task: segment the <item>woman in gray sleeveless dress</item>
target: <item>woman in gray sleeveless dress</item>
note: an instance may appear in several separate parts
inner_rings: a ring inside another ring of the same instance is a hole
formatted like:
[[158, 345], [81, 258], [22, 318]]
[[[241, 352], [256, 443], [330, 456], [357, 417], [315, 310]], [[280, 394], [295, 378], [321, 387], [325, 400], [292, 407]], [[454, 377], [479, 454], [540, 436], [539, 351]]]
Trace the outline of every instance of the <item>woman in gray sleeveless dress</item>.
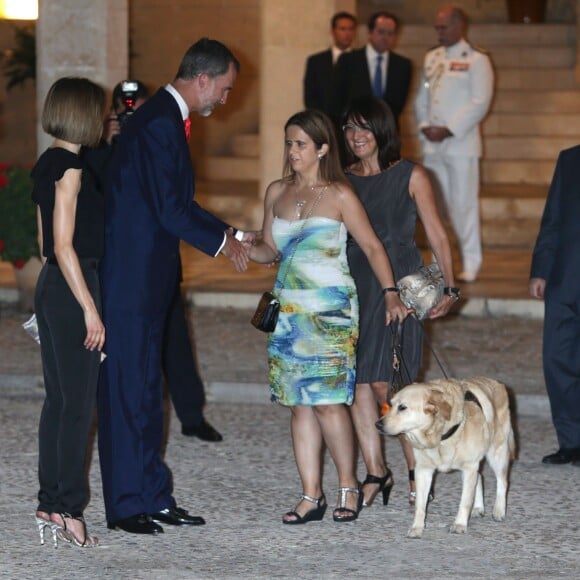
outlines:
[[[432, 250], [441, 268], [446, 283], [446, 293], [430, 314], [430, 318], [445, 316], [458, 296], [458, 290], [454, 286], [450, 245], [443, 225], [438, 213], [428, 175], [422, 167], [400, 158], [400, 143], [394, 118], [389, 108], [383, 101], [370, 97], [363, 97], [352, 102], [345, 116], [346, 122], [343, 128], [347, 154], [347, 175], [364, 206], [375, 231], [388, 253], [396, 281], [422, 267], [422, 257], [415, 243], [416, 218], [420, 217]], [[360, 305], [360, 336], [358, 345], [355, 398], [351, 411], [363, 457], [368, 473], [363, 485], [364, 505], [370, 505], [380, 491], [383, 496], [383, 504], [387, 503], [393, 483], [392, 474], [386, 465], [381, 438], [374, 425], [379, 417], [379, 405], [386, 401], [387, 387], [392, 378], [392, 341], [395, 334], [395, 325], [386, 327], [380, 313], [383, 302], [382, 289], [373, 276], [368, 263], [357, 244], [351, 240], [348, 249], [349, 266], [357, 287]], [[403, 377], [412, 383], [416, 378], [421, 364], [423, 329], [419, 322], [410, 316], [404, 323], [402, 339]], [[411, 492], [409, 498], [414, 501], [414, 462], [411, 447], [402, 439], [403, 449], [408, 463]]]

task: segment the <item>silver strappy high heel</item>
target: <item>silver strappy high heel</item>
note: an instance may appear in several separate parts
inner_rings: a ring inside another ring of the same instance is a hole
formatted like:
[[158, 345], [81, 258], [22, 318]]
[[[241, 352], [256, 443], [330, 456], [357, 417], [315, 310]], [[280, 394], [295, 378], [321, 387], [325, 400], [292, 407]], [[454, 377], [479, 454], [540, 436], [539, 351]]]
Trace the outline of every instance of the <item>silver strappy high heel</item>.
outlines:
[[37, 527], [40, 539], [40, 544], [44, 546], [45, 540], [45, 534], [46, 528], [49, 528], [51, 532], [53, 540], [53, 544], [56, 549], [57, 545], [57, 529], [61, 526], [49, 520], [47, 520], [38, 516], [35, 516], [35, 520]]

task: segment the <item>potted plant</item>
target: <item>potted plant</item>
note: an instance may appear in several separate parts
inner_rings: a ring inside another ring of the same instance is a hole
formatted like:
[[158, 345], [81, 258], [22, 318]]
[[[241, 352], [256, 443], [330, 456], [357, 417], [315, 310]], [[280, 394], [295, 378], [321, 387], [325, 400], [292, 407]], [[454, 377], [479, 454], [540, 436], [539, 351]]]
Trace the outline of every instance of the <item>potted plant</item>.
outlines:
[[34, 289], [41, 265], [37, 237], [36, 206], [31, 198], [32, 184], [29, 168], [17, 165], [0, 164], [0, 258], [13, 264], [16, 281], [20, 292], [21, 307], [25, 310], [32, 310], [33, 304]]

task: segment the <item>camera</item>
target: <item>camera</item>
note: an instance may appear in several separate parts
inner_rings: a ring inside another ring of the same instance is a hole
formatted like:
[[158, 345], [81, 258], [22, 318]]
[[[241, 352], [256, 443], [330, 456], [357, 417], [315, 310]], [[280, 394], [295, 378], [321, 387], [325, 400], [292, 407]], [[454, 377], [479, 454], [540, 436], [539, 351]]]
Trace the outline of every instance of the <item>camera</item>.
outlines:
[[138, 82], [126, 80], [120, 83], [120, 97], [119, 102], [124, 105], [124, 110], [116, 115], [121, 128], [130, 115], [134, 114], [134, 108], [139, 87]]

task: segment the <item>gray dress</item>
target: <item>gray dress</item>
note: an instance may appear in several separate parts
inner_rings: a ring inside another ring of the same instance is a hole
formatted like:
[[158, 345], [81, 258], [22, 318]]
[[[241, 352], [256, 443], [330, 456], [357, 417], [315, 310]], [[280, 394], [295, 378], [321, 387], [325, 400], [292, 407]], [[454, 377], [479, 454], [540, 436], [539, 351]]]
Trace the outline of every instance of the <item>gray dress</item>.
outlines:
[[[396, 281], [415, 271], [423, 264], [421, 255], [415, 243], [415, 233], [417, 213], [416, 204], [409, 194], [409, 183], [414, 164], [406, 160], [401, 161], [378, 175], [361, 177], [351, 174], [347, 175], [364, 206], [377, 236], [381, 239], [390, 259]], [[395, 325], [385, 327], [385, 302], [381, 287], [373, 272], [365, 255], [353, 239], [349, 238], [347, 253], [350, 268], [357, 287], [360, 307], [360, 333], [357, 352], [357, 383], [366, 383], [380, 381], [390, 382], [392, 378], [392, 343]], [[411, 382], [416, 379], [421, 364], [423, 329], [416, 319], [409, 317], [404, 321], [402, 343], [402, 367], [403, 379]]]

